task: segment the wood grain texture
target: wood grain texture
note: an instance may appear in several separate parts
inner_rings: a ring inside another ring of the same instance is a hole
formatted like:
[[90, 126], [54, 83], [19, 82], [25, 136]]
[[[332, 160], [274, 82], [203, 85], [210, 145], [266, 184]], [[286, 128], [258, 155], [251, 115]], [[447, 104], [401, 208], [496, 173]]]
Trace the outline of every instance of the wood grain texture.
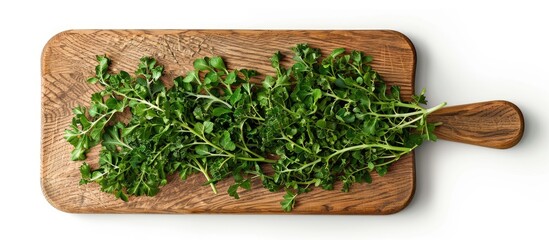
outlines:
[[447, 107], [434, 112], [428, 117], [428, 121], [433, 122], [440, 122], [443, 124], [435, 129], [435, 134], [440, 138], [446, 140], [465, 143], [482, 146], [502, 149], [509, 148], [517, 144], [522, 137], [524, 130], [524, 123], [523, 116], [519, 108], [512, 103], [500, 100]]
[[[282, 213], [279, 203], [284, 193], [271, 193], [263, 189], [259, 181], [253, 182], [253, 190], [239, 192], [241, 199], [236, 200], [226, 194], [230, 180], [218, 183], [219, 194], [214, 195], [208, 186], [201, 186], [205, 179], [197, 174], [182, 182], [174, 177], [156, 197], [130, 197], [130, 201], [126, 203], [100, 191], [97, 184], [78, 185], [80, 177], [79, 168], [81, 162], [70, 162], [71, 147], [63, 138], [63, 132], [69, 125], [72, 116], [71, 109], [78, 105], [87, 105], [91, 94], [99, 90], [99, 86], [87, 84], [86, 79], [94, 74], [95, 55], [106, 53], [113, 61], [112, 67], [114, 71], [135, 69], [140, 57], [147, 55], [157, 58], [159, 63], [165, 66], [164, 82], [171, 87], [173, 77], [184, 74], [191, 69], [194, 58], [215, 55], [223, 56], [229, 68], [256, 68], [262, 73], [273, 74], [268, 58], [277, 50], [289, 56], [291, 47], [298, 43], [306, 42], [314, 47], [321, 48], [324, 54], [338, 47], [361, 50], [374, 57], [373, 66], [389, 84], [400, 85], [404, 99], [409, 99], [414, 88], [415, 52], [413, 45], [404, 35], [394, 31], [243, 31], [216, 30], [204, 31], [157, 30], [153, 31], [135, 30], [74, 30], [60, 33], [52, 38], [44, 47], [42, 57], [42, 115], [41, 182], [44, 195], [53, 206], [63, 211], [77, 213]], [[292, 213], [297, 214], [390, 214], [403, 209], [412, 199], [415, 188], [414, 154], [410, 153], [392, 166], [389, 173], [383, 177], [373, 176], [373, 184], [355, 184], [349, 193], [342, 193], [340, 182], [334, 191], [314, 190], [297, 198], [298, 204]], [[98, 148], [88, 154], [87, 162], [96, 167]]]

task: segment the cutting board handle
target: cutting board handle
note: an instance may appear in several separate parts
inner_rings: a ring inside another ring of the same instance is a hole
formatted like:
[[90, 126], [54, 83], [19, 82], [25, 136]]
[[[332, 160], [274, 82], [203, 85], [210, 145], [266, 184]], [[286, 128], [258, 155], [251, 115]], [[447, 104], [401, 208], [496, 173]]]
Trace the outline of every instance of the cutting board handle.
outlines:
[[524, 129], [524, 121], [523, 116], [519, 108], [511, 102], [499, 100], [462, 105], [446, 107], [436, 111], [429, 115], [428, 122], [440, 122], [443, 124], [436, 127], [435, 134], [441, 139], [487, 147], [503, 149], [512, 147], [518, 143], [522, 137]]

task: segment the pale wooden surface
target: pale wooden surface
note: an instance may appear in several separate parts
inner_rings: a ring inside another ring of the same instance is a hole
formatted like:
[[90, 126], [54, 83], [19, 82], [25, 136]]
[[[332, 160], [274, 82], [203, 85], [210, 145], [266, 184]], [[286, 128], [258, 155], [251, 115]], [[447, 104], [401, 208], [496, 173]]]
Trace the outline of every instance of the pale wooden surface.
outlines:
[[[155, 57], [165, 68], [166, 76], [162, 79], [170, 85], [172, 78], [191, 69], [193, 60], [198, 57], [214, 55], [224, 56], [229, 68], [252, 68], [272, 75], [269, 58], [277, 50], [289, 55], [289, 48], [298, 43], [306, 42], [315, 47], [321, 48], [325, 54], [338, 47], [361, 50], [374, 57], [374, 67], [388, 83], [400, 85], [404, 98], [409, 99], [414, 87], [415, 51], [410, 41], [402, 34], [392, 31], [230, 31], [202, 31], [156, 30], [152, 31], [94, 30], [64, 31], [51, 39], [44, 48], [42, 56], [42, 125], [41, 182], [44, 195], [53, 206], [63, 211], [79, 213], [281, 213], [280, 204], [283, 193], [271, 193], [261, 187], [260, 182], [253, 182], [253, 190], [240, 192], [241, 199], [236, 200], [226, 194], [230, 180], [218, 183], [220, 194], [214, 195], [208, 186], [202, 186], [203, 177], [195, 174], [184, 183], [175, 178], [154, 197], [131, 197], [128, 203], [115, 199], [112, 195], [100, 192], [97, 184], [77, 185], [80, 178], [78, 169], [82, 162], [71, 162], [69, 156], [71, 147], [63, 138], [63, 132], [68, 126], [72, 117], [71, 109], [79, 104], [87, 105], [91, 94], [100, 88], [95, 85], [89, 85], [85, 80], [94, 74], [95, 55], [106, 53], [113, 61], [112, 67], [114, 71], [135, 69], [140, 57], [147, 55]], [[292, 213], [307, 214], [390, 214], [403, 209], [413, 197], [415, 186], [415, 174], [413, 152], [392, 166], [390, 172], [384, 177], [373, 176], [373, 184], [355, 184], [350, 193], [341, 193], [339, 184], [333, 192], [318, 189], [298, 197], [298, 204]], [[92, 151], [86, 160], [93, 165], [97, 160], [97, 151]]]

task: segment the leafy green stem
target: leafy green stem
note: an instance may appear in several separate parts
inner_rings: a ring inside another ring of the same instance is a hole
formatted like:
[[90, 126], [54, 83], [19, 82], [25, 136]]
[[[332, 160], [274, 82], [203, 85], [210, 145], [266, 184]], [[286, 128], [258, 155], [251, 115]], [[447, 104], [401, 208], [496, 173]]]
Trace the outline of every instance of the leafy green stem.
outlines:
[[304, 147], [299, 144], [296, 143], [289, 138], [282, 132], [281, 133], [282, 137], [281, 138], [277, 138], [275, 139], [285, 140], [289, 142], [295, 146], [310, 154], [313, 154], [313, 152], [307, 148]]
[[199, 169], [199, 170], [205, 177], [207, 181], [207, 182], [211, 182], [209, 184], [211, 187], [214, 194], [216, 194], [218, 193], [215, 185], [211, 180], [209, 175], [205, 168], [204, 168], [196, 158], [193, 158], [194, 161]]
[[411, 148], [394, 146], [381, 144], [360, 144], [362, 145], [357, 145], [338, 150], [326, 157], [326, 161], [336, 156], [344, 153], [349, 151], [365, 149], [372, 148], [380, 148], [402, 152], [409, 152], [412, 150]]
[[147, 105], [152, 108], [161, 112], [164, 112], [164, 110], [157, 106], [145, 100], [136, 98], [130, 97], [125, 94], [118, 91], [112, 91], [118, 95], [128, 99], [129, 100], [133, 100]]
[[185, 94], [195, 97], [198, 99], [202, 98], [207, 99], [209, 99], [215, 102], [218, 102], [223, 104], [229, 108], [231, 109], [234, 107], [228, 103], [212, 95], [209, 95], [197, 94], [189, 92], [185, 92]]
[[336, 95], [325, 92], [321, 95], [326, 96], [333, 98], [337, 101], [343, 101], [351, 103], [354, 103], [355, 101], [350, 99], [342, 98], [341, 98]]
[[250, 157], [237, 156], [236, 159], [247, 161], [257, 162], [274, 163], [276, 162], [276, 160], [272, 160], [261, 157], [262, 158], [248, 158]]
[[107, 122], [111, 121], [110, 120], [114, 115], [117, 111], [116, 110], [112, 110], [102, 115], [93, 122], [90, 125], [85, 131], [82, 131], [76, 135], [83, 135], [87, 133], [94, 128], [95, 125], [108, 115], [109, 116], [106, 121]]

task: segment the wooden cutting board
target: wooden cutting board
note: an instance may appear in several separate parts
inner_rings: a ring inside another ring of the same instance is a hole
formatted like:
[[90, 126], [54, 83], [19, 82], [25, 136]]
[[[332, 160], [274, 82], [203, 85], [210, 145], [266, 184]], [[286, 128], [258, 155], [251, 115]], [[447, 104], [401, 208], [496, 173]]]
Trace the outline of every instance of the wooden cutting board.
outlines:
[[[218, 182], [219, 195], [213, 194], [208, 186], [201, 186], [205, 180], [202, 175], [194, 175], [184, 183], [174, 176], [156, 197], [131, 197], [128, 203], [115, 199], [112, 195], [101, 192], [97, 184], [79, 185], [80, 176], [79, 169], [81, 162], [70, 161], [71, 146], [63, 139], [63, 132], [68, 127], [72, 117], [71, 109], [78, 105], [87, 105], [92, 93], [99, 90], [98, 85], [87, 84], [86, 79], [94, 75], [95, 55], [107, 54], [113, 61], [112, 67], [114, 71], [135, 69], [140, 57], [147, 55], [155, 57], [165, 68], [166, 75], [163, 80], [169, 85], [175, 76], [182, 75], [191, 69], [193, 60], [199, 57], [217, 55], [224, 57], [229, 68], [252, 68], [266, 74], [273, 74], [268, 57], [279, 50], [286, 55], [291, 55], [290, 48], [298, 43], [309, 43], [312, 47], [321, 48], [324, 55], [339, 47], [360, 50], [373, 57], [373, 66], [390, 85], [400, 85], [404, 99], [409, 99], [414, 90], [415, 50], [409, 39], [400, 33], [393, 31], [284, 31], [212, 30], [208, 31], [196, 30], [184, 31], [176, 30], [132, 31], [114, 30], [70, 30], [55, 35], [44, 47], [41, 60], [42, 82], [41, 186], [46, 199], [59, 210], [76, 213], [282, 213], [279, 203], [284, 193], [272, 193], [264, 189], [259, 181], [254, 182], [252, 190], [239, 192], [239, 201], [225, 193], [232, 180]], [[372, 184], [355, 184], [349, 193], [340, 192], [341, 184], [336, 185], [336, 190], [330, 191], [318, 189], [298, 197], [296, 206], [292, 213], [305, 214], [388, 214], [397, 212], [407, 206], [414, 194], [415, 184], [414, 153], [412, 152], [393, 165], [386, 176], [380, 177], [374, 174]], [[98, 152], [97, 148], [88, 155], [88, 163], [96, 165]]]

